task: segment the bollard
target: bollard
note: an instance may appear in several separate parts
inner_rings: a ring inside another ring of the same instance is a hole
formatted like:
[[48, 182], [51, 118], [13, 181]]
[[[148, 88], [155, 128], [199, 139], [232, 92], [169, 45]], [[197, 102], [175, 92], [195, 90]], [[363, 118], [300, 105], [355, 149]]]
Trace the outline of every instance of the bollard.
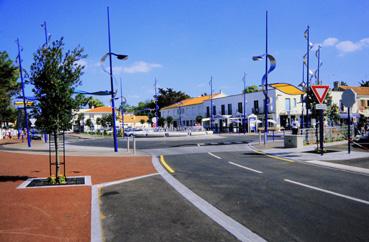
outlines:
[[261, 144], [261, 131], [259, 129], [259, 144]]
[[131, 151], [130, 150], [130, 136], [127, 136], [127, 152]]
[[136, 140], [134, 135], [133, 138], [133, 153], [136, 154]]

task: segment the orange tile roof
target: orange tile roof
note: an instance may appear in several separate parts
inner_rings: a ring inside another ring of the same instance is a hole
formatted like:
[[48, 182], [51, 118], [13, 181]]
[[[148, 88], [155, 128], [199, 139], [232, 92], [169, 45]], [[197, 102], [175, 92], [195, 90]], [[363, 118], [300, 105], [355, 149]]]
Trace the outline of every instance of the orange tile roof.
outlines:
[[[209, 100], [211, 95], [205, 95], [207, 96], [202, 96], [191, 98], [186, 99], [176, 103], [163, 108], [160, 110], [163, 110], [180, 107], [188, 106], [193, 105], [200, 104], [207, 100]], [[223, 96], [223, 94], [219, 93], [215, 93], [217, 94], [213, 94], [213, 98], [215, 98]]]
[[88, 113], [110, 113], [112, 112], [112, 108], [108, 106], [101, 106], [103, 107], [99, 107], [91, 109], [85, 112]]
[[[128, 115], [124, 115], [124, 122], [127, 123], [139, 123], [141, 120], [145, 120], [143, 121], [147, 122], [149, 118], [147, 117], [149, 116], [142, 116], [144, 115], [138, 116], [138, 115], [126, 114]], [[119, 115], [119, 119], [121, 122], [121, 115]]]
[[351, 89], [357, 93], [359, 95], [369, 95], [369, 87], [363, 87], [347, 86], [340, 86], [339, 89], [340, 90], [344, 91], [350, 89]]

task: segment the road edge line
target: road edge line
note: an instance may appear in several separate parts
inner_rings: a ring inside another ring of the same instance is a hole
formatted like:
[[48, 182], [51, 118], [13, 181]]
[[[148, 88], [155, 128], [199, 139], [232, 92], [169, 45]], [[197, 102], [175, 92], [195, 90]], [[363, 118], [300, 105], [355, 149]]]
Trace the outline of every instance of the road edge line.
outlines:
[[249, 229], [232, 218], [221, 211], [199, 196], [192, 191], [176, 179], [161, 166], [158, 157], [152, 155], [152, 163], [155, 168], [165, 181], [194, 206], [211, 219], [238, 239], [242, 241], [248, 241], [252, 242], [257, 241], [265, 241], [264, 239]]
[[285, 158], [273, 155], [268, 154], [262, 151], [257, 150], [250, 144], [248, 144], [248, 146], [250, 149], [251, 150], [255, 152], [256, 153], [264, 155], [268, 157], [280, 160], [285, 161], [292, 163], [296, 161], [294, 160]]
[[163, 155], [160, 155], [160, 160], [161, 164], [165, 167], [166, 170], [172, 174], [175, 172], [166, 162]]
[[210, 152], [207, 153], [213, 157], [217, 158], [218, 159], [222, 159], [222, 158]]
[[111, 182], [102, 183], [93, 185], [91, 187], [91, 222], [90, 229], [91, 227], [90, 238], [91, 236], [90, 241], [93, 242], [101, 242], [105, 241], [104, 236], [101, 219], [105, 216], [101, 210], [101, 205], [100, 207], [101, 202], [102, 202], [100, 198], [101, 196], [101, 190], [102, 188], [123, 183], [141, 179], [157, 175], [159, 175], [159, 173], [150, 173], [150, 174], [139, 176], [123, 179]]

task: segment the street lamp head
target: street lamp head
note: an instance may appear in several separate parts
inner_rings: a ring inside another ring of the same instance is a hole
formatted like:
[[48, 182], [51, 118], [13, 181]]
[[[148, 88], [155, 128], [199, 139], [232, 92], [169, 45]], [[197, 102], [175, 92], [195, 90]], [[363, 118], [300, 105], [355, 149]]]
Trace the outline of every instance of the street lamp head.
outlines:
[[122, 60], [127, 60], [128, 59], [128, 55], [118, 54], [114, 53], [110, 53], [113, 55], [117, 57], [117, 59]]
[[263, 59], [263, 56], [254, 56], [252, 57], [253, 61], [258, 61]]

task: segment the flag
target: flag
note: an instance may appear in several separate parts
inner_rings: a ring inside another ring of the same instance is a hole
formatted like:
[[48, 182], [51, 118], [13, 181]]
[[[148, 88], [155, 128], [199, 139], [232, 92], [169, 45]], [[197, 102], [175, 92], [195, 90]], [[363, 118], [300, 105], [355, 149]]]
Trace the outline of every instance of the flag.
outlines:
[[318, 44], [318, 48], [315, 53], [316, 58], [319, 58], [319, 55], [321, 46], [319, 45]]
[[307, 55], [306, 53], [303, 57], [303, 62], [305, 66], [307, 63]]
[[304, 33], [305, 40], [306, 38], [307, 40], [309, 33], [309, 29], [307, 28]]
[[314, 46], [315, 45], [311, 42], [309, 42], [309, 50], [311, 50]]

